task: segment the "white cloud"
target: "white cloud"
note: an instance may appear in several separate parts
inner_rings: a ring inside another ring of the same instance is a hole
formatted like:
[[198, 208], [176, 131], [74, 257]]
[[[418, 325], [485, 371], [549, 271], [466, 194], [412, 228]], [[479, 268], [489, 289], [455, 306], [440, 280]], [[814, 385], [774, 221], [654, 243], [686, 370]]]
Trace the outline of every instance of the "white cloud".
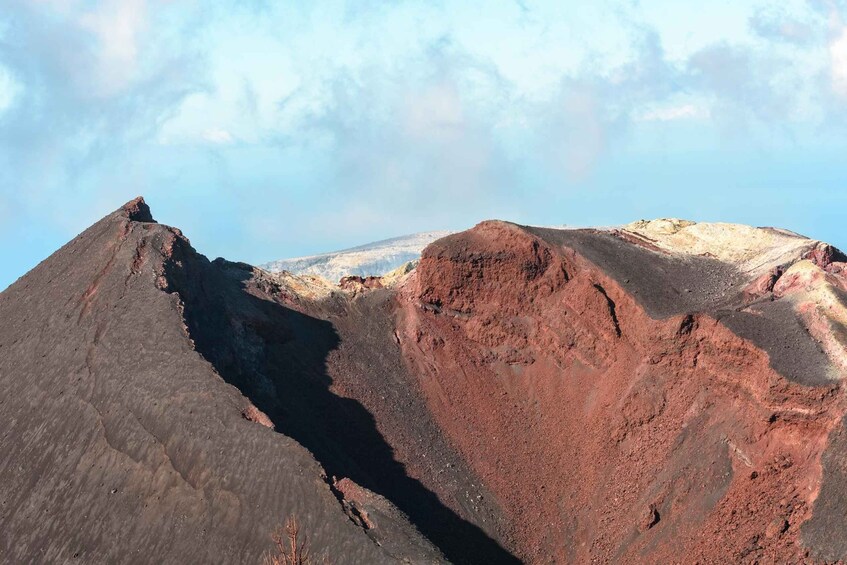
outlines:
[[571, 179], [580, 179], [589, 174], [607, 146], [609, 132], [613, 127], [605, 113], [602, 93], [590, 85], [568, 84], [563, 86], [560, 97], [542, 106], [540, 113], [541, 120], [545, 115], [549, 119], [538, 141], [549, 160], [548, 164], [555, 169], [564, 170]]
[[146, 27], [147, 21], [147, 7], [146, 0], [106, 0], [96, 10], [82, 14], [79, 18], [79, 26], [90, 32], [96, 37], [99, 44], [98, 55], [98, 78], [100, 79], [101, 95], [110, 96], [122, 90], [134, 77], [137, 71], [139, 52], [139, 37]]
[[406, 126], [409, 134], [414, 137], [425, 138], [433, 138], [445, 136], [462, 127], [464, 123], [462, 101], [455, 85], [447, 83], [430, 86], [421, 93], [410, 97], [407, 104]]
[[[792, 14], [783, 6], [779, 8], [772, 6], [758, 9], [750, 18], [749, 23], [752, 31], [764, 39], [781, 41], [796, 45], [805, 45], [814, 39], [815, 33], [813, 25], [807, 21], [800, 20]], [[809, 17], [807, 12], [804, 16]]]
[[203, 137], [207, 142], [218, 144], [229, 144], [234, 142], [234, 137], [229, 131], [219, 128], [211, 129], [204, 132]]
[[657, 107], [646, 110], [635, 115], [635, 120], [645, 122], [657, 121], [664, 122], [691, 119], [708, 119], [710, 115], [709, 109], [692, 104], [684, 104], [673, 106]]
[[[123, 161], [143, 161], [124, 149], [156, 142], [174, 147], [151, 149], [172, 156], [238, 143], [238, 158], [226, 151], [210, 152], [222, 160], [256, 159], [271, 190], [305, 199], [306, 186], [320, 186], [319, 199], [331, 194], [341, 207], [357, 201], [379, 202], [388, 217], [402, 218], [411, 210], [430, 219], [498, 203], [513, 204], [534, 186], [587, 186], [609, 152], [626, 151], [626, 137], [648, 122], [683, 122], [708, 134], [711, 128], [749, 121], [776, 129], [785, 126], [803, 95], [811, 107], [833, 105], [831, 86], [847, 97], [847, 39], [839, 21], [828, 44], [821, 17], [786, 11], [761, 12], [754, 21], [750, 6], [734, 3], [727, 32], [727, 15], [718, 9], [693, 23], [682, 3], [667, 15], [662, 7], [625, 9], [606, 1], [574, 23], [567, 5], [544, 11], [533, 5], [528, 13], [491, 4], [489, 17], [473, 19], [473, 8], [445, 2], [430, 8], [403, 2], [369, 3], [374, 9], [349, 17], [329, 8], [266, 3], [267, 9], [245, 12], [246, 0], [206, 4], [165, 0], [10, 0], [20, 15], [0, 54], [27, 93], [11, 100], [0, 74], [0, 111], [9, 126], [0, 158], [16, 165], [4, 178], [32, 178], [18, 171], [56, 169], [41, 184], [45, 193], [99, 182], [104, 162], [123, 175]], [[282, 172], [264, 155], [290, 154], [295, 173]], [[50, 156], [56, 164], [46, 168], [27, 166]], [[207, 174], [205, 167], [185, 166], [186, 174]], [[226, 181], [242, 182], [238, 174]]]
[[847, 26], [845, 26], [831, 43], [829, 47], [830, 63], [831, 65], [830, 70], [833, 89], [840, 96], [847, 98]]
[[21, 89], [21, 87], [9, 71], [0, 64], [0, 117], [13, 104]]

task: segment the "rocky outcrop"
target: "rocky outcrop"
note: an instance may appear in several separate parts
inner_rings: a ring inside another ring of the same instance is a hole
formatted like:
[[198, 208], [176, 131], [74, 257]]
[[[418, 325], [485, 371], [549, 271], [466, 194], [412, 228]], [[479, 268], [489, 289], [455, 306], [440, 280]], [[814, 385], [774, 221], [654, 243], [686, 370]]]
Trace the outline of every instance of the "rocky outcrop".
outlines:
[[[811, 517], [822, 479], [821, 458], [831, 433], [839, 428], [845, 410], [839, 381], [798, 382], [776, 371], [767, 352], [720, 321], [732, 293], [708, 280], [716, 273], [711, 263], [672, 265], [664, 252], [632, 250], [632, 242], [611, 244], [607, 233], [555, 233], [490, 222], [429, 246], [416, 272], [416, 280], [405, 287], [401, 344], [420, 375], [424, 392], [440, 424], [496, 498], [508, 519], [502, 536], [525, 562], [672, 562], [683, 554], [691, 563], [760, 559], [771, 562], [797, 562], [816, 552], [800, 542], [802, 525]], [[701, 280], [686, 293], [699, 309], [663, 303], [685, 278]], [[730, 286], [743, 289], [746, 279], [739, 275]], [[614, 258], [614, 270], [597, 265]], [[649, 307], [664, 310], [661, 316], [648, 315]], [[652, 287], [639, 279], [652, 273]]]
[[[7, 563], [43, 562], [256, 563], [272, 548], [272, 533], [294, 515], [315, 546], [355, 563], [395, 562], [404, 556], [387, 553], [347, 516], [324, 476], [326, 471], [300, 443], [272, 429], [271, 422], [236, 387], [226, 382], [202, 353], [188, 309], [214, 310], [177, 293], [188, 288], [183, 272], [197, 277], [189, 282], [215, 299], [242, 293], [240, 285], [251, 273], [236, 265], [216, 265], [195, 254], [179, 231], [154, 223], [144, 202], [138, 199], [91, 227], [0, 295], [0, 430], [0, 561]], [[401, 520], [390, 528], [415, 531], [395, 515], [386, 519]], [[261, 309], [260, 299], [245, 296], [244, 304]], [[429, 545], [430, 560], [438, 561], [438, 552]], [[264, 329], [282, 337], [284, 330]]]
[[369, 289], [382, 288], [383, 286], [381, 278], [373, 276], [364, 277], [358, 276], [348, 276], [340, 279], [339, 286], [343, 289], [353, 292], [357, 292]]
[[272, 534], [293, 517], [317, 554], [339, 563], [585, 563], [740, 562], [821, 562], [847, 559], [847, 546], [841, 540], [847, 514], [847, 448], [845, 444], [845, 262], [839, 250], [785, 231], [669, 220], [636, 223], [616, 230], [553, 230], [490, 221], [431, 243], [419, 261], [385, 278], [350, 277], [337, 287], [314, 277], [275, 273], [198, 254], [179, 230], [157, 224], [140, 198], [97, 223], [0, 295], [0, 367], [0, 562], [257, 562], [272, 546]]

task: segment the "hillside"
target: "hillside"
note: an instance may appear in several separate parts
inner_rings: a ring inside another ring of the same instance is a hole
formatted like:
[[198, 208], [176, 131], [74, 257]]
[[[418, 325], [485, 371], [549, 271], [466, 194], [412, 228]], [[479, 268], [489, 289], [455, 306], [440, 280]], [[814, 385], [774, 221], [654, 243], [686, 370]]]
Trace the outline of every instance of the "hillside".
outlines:
[[492, 220], [427, 244], [415, 269], [386, 279], [350, 278], [341, 287], [306, 275], [274, 272], [200, 255], [179, 230], [156, 223], [141, 198], [97, 222], [0, 295], [0, 562], [258, 563], [273, 548], [272, 534], [294, 516], [317, 554], [335, 563], [506, 563], [831, 562], [847, 559], [847, 448], [843, 378], [847, 370], [847, 258], [832, 246], [780, 229], [669, 220], [642, 221], [614, 229], [547, 229]]

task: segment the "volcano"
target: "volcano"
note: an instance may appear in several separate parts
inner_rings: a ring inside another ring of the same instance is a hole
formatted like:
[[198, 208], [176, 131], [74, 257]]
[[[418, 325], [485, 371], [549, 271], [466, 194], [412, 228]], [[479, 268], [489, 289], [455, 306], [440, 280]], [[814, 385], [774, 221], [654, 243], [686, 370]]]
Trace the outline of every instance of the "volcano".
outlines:
[[543, 229], [492, 220], [428, 244], [414, 269], [389, 277], [347, 277], [338, 285], [284, 271], [279, 273], [198, 254], [179, 230], [156, 223], [143, 200], [137, 198], [92, 226], [0, 294], [0, 558], [5, 563], [259, 563], [280, 555], [273, 536], [295, 522], [314, 563], [608, 563], [829, 562], [847, 560], [847, 403], [841, 382], [847, 373], [847, 257], [830, 245], [780, 229], [663, 219], [608, 229]]

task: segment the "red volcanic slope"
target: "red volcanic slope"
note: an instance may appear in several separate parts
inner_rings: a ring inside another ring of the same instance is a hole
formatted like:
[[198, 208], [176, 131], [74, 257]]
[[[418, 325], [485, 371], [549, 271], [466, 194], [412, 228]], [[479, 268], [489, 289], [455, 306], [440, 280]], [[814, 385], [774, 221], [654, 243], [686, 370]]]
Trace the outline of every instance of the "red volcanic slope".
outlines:
[[[491, 221], [428, 246], [416, 270], [396, 285], [352, 278], [330, 292], [308, 293], [288, 278], [197, 254], [178, 230], [156, 224], [139, 199], [99, 222], [0, 295], [0, 403], [0, 558], [5, 562], [257, 562], [271, 547], [271, 532], [294, 515], [316, 550], [336, 563], [515, 563], [828, 562], [847, 558], [847, 446], [843, 422], [846, 407], [838, 370], [788, 296], [779, 283], [789, 264], [758, 280], [715, 258], [677, 255], [621, 232], [544, 230]], [[811, 257], [843, 301], [842, 255], [830, 248]]]

